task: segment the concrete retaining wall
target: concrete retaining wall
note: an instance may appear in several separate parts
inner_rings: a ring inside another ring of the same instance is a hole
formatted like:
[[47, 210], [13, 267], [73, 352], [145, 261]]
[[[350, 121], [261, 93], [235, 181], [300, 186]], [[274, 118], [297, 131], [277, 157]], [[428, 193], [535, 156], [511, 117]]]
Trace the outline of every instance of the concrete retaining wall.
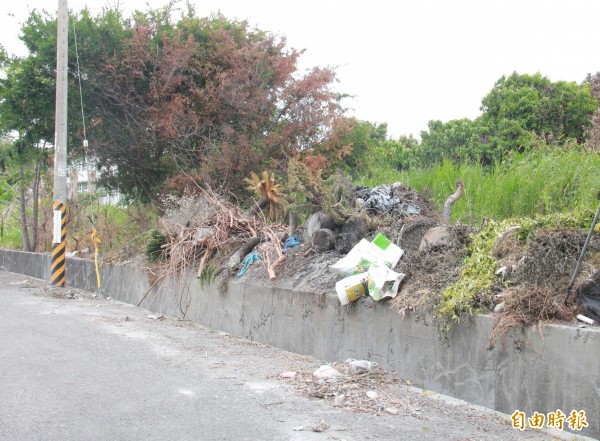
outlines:
[[[194, 274], [164, 284], [147, 293], [149, 286], [147, 274], [132, 266], [115, 265], [101, 269], [104, 294], [135, 305], [147, 294], [141, 305], [151, 310], [173, 316], [181, 316], [185, 310], [186, 318], [209, 327], [301, 354], [312, 355], [324, 361], [339, 361], [347, 358], [368, 359], [394, 371], [417, 386], [510, 414], [518, 409], [530, 416], [533, 412], [548, 413], [560, 409], [568, 415], [573, 410], [585, 410], [589, 427], [581, 431], [582, 435], [600, 438], [600, 329], [557, 325], [542, 325], [540, 329], [516, 332], [492, 350], [486, 349], [494, 320], [488, 316], [477, 316], [470, 325], [457, 328], [450, 336], [448, 345], [440, 345], [435, 328], [425, 320], [417, 321], [412, 317], [401, 319], [396, 311], [383, 304], [368, 308], [360, 301], [350, 307], [342, 307], [334, 294], [320, 295], [261, 285], [248, 281], [232, 281], [220, 294], [214, 285], [201, 287]], [[0, 268], [49, 280], [50, 255], [0, 250]], [[93, 262], [78, 259], [67, 259], [67, 285], [94, 291], [96, 282]]]

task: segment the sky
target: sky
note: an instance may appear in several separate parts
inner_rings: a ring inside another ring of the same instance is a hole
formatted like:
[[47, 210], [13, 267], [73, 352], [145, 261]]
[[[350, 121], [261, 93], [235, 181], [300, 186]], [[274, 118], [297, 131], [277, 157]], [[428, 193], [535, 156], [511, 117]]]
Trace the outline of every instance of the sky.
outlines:
[[[344, 102], [351, 115], [359, 119], [388, 124], [388, 135], [394, 137], [411, 134], [417, 137], [430, 120], [448, 121], [453, 119], [474, 118], [480, 114], [481, 101], [500, 77], [514, 72], [531, 74], [539, 72], [551, 79], [582, 82], [588, 73], [600, 71], [598, 18], [600, 14], [600, 0], [320, 0], [190, 0], [199, 16], [220, 12], [230, 19], [247, 20], [251, 25], [287, 37], [288, 46], [305, 50], [299, 65], [301, 70], [316, 66], [335, 67], [338, 75], [337, 91], [353, 96]], [[31, 9], [45, 10], [55, 15], [59, 0], [2, 1], [0, 8], [0, 42], [10, 54], [25, 55], [26, 50], [18, 38], [20, 27]], [[167, 0], [119, 0], [120, 7], [127, 12], [166, 5]], [[69, 9], [77, 11], [86, 5], [94, 12], [111, 1], [68, 0]]]

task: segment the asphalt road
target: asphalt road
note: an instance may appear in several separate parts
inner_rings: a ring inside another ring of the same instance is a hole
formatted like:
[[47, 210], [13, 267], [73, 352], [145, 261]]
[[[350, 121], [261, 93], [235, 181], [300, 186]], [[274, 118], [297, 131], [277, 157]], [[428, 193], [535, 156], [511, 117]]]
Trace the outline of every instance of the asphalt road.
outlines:
[[[278, 378], [283, 371], [312, 372], [322, 363], [312, 358], [289, 353], [171, 318], [150, 319], [148, 311], [78, 290], [49, 289], [46, 282], [0, 271], [0, 440], [279, 440], [442, 440], [555, 439], [547, 433], [520, 432], [510, 427], [506, 419], [495, 413], [482, 411], [460, 403], [449, 403], [398, 384], [385, 390], [383, 384], [379, 392], [405, 405], [397, 416], [384, 412], [378, 415], [333, 406], [332, 400], [310, 398], [300, 393], [302, 384]], [[74, 299], [65, 298], [66, 293], [74, 295]]]

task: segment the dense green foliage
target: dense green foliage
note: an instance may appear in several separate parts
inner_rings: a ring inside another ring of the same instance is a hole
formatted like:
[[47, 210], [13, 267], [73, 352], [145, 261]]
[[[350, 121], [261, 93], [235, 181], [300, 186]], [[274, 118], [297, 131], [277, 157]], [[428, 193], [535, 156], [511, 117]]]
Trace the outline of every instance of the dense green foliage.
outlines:
[[597, 101], [591, 96], [589, 83], [578, 84], [564, 81], [553, 82], [539, 73], [532, 75], [520, 75], [515, 72], [508, 77], [504, 76], [498, 80], [490, 93], [483, 98], [482, 103], [483, 119], [491, 128], [500, 126], [503, 121], [512, 121], [518, 125], [518, 129], [528, 132], [533, 132], [540, 136], [553, 136], [557, 138], [571, 138], [581, 142], [584, 138], [585, 130], [590, 126], [590, 117], [595, 111], [597, 107]]
[[[592, 116], [591, 126], [586, 134], [588, 138], [586, 143], [589, 147], [593, 149], [600, 150], [600, 106]], [[600, 72], [593, 75], [589, 75], [587, 80], [590, 84], [590, 89], [592, 94], [598, 101], [600, 104]]]
[[444, 164], [442, 174], [452, 164], [457, 167], [463, 167], [468, 164], [479, 164], [481, 173], [502, 169], [499, 164], [504, 163], [507, 167], [517, 154], [540, 149], [547, 144], [558, 146], [558, 151], [584, 144], [588, 138], [595, 140], [600, 119], [596, 116], [598, 87], [589, 87], [598, 81], [596, 76], [589, 78], [581, 84], [563, 81], [553, 82], [539, 73], [532, 75], [514, 73], [509, 76], [500, 78], [489, 93], [482, 100], [482, 115], [474, 120], [463, 119], [444, 122], [436, 120], [429, 121], [428, 130], [422, 131], [420, 143], [415, 138], [403, 136], [396, 140], [387, 138], [386, 125], [355, 120], [345, 140], [352, 146], [351, 154], [343, 159], [343, 163], [361, 183], [375, 183], [397, 179], [396, 170], [408, 170], [410, 174], [429, 173], [439, 164]]
[[486, 165], [501, 161], [511, 152], [522, 152], [531, 147], [536, 141], [536, 137], [541, 137], [550, 141], [571, 139], [579, 143], [585, 140], [591, 124], [591, 118], [597, 107], [597, 99], [591, 95], [589, 80], [580, 84], [562, 81], [553, 82], [539, 73], [532, 75], [514, 73], [509, 76], [500, 78], [489, 93], [482, 100], [482, 115], [474, 120], [465, 119], [446, 122], [430, 121], [428, 130], [421, 133], [421, 144], [413, 151], [417, 162], [421, 167], [448, 160], [458, 164], [467, 161], [477, 162]]
[[163, 247], [167, 242], [167, 237], [159, 231], [155, 230], [151, 230], [149, 234], [150, 237], [146, 243], [145, 250], [145, 255], [149, 262], [155, 263], [159, 261], [165, 257], [163, 251]]

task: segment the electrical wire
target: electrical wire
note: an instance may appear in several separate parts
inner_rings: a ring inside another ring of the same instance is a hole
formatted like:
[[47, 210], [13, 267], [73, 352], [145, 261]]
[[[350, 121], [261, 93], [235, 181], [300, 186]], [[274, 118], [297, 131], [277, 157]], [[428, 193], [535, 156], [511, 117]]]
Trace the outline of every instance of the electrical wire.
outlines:
[[77, 73], [79, 89], [80, 99], [80, 104], [82, 117], [83, 131], [84, 138], [83, 145], [85, 153], [85, 161], [87, 164], [88, 158], [88, 142], [86, 132], [85, 117], [84, 112], [83, 101], [81, 80], [80, 65], [79, 61], [77, 40], [75, 22], [74, 17], [72, 17], [74, 39], [76, 58]]

